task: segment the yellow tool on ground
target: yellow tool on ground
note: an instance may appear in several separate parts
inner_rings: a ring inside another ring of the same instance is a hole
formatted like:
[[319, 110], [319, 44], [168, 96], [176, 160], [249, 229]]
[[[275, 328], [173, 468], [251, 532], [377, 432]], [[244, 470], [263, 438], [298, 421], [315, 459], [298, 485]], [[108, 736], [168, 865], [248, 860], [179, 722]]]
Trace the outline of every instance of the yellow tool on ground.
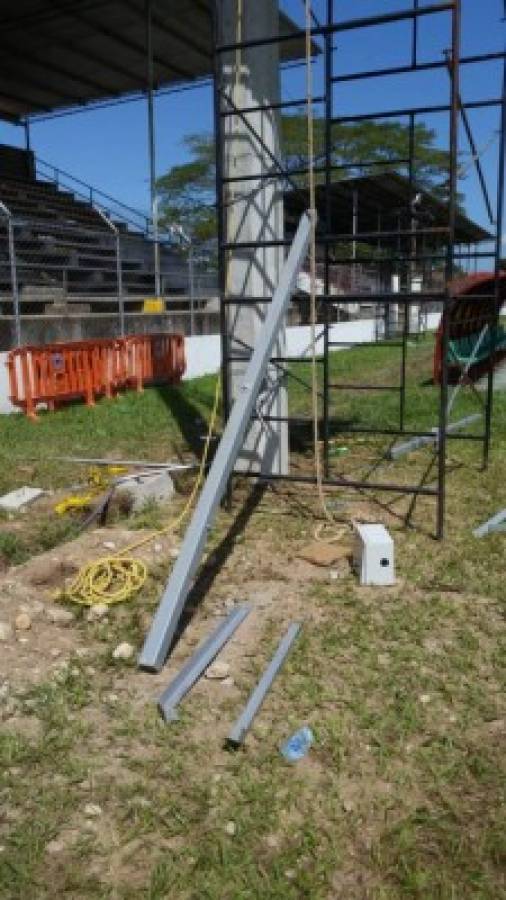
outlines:
[[54, 507], [54, 511], [59, 515], [63, 515], [71, 511], [86, 509], [90, 507], [96, 498], [96, 493], [87, 493], [89, 494], [75, 495], [69, 495], [57, 503]]
[[87, 480], [90, 490], [83, 494], [71, 494], [64, 498], [55, 505], [54, 510], [56, 514], [61, 515], [78, 510], [87, 509], [93, 504], [99, 494], [110, 486], [111, 479], [126, 473], [129, 470], [123, 466], [110, 466], [105, 469], [94, 467], [90, 468], [88, 472]]

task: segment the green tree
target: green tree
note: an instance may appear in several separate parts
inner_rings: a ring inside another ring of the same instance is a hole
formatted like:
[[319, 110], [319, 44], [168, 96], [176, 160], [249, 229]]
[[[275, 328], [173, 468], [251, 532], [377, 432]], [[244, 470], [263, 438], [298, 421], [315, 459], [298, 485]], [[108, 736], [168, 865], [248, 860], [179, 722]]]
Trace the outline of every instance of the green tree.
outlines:
[[[216, 235], [215, 184], [215, 149], [212, 135], [203, 133], [187, 136], [183, 142], [189, 158], [187, 162], [173, 167], [157, 181], [162, 227], [177, 223], [198, 240], [208, 240]], [[365, 122], [353, 124], [333, 124], [332, 129], [332, 165], [346, 164], [349, 168], [333, 172], [333, 180], [351, 175], [360, 175], [390, 171], [406, 172], [406, 164], [399, 164], [398, 160], [407, 160], [409, 153], [409, 126], [394, 121], [385, 123]], [[417, 185], [444, 197], [447, 190], [448, 166], [448, 153], [436, 147], [436, 132], [421, 123], [414, 128], [415, 178]], [[281, 118], [283, 156], [281, 161], [287, 170], [303, 169], [307, 163], [307, 121], [302, 112]], [[323, 162], [325, 124], [323, 119], [316, 119], [314, 125], [316, 165]], [[306, 176], [294, 176], [297, 183], [304, 186], [307, 182]], [[373, 167], [360, 164], [364, 162], [378, 163]]]

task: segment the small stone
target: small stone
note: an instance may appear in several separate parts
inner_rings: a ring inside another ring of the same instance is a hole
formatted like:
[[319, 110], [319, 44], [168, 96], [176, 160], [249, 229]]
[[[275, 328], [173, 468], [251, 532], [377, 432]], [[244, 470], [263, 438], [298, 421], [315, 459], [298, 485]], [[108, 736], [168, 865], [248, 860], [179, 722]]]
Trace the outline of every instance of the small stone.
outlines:
[[279, 839], [277, 835], [271, 834], [266, 837], [265, 842], [268, 847], [272, 849], [278, 849], [280, 843]]
[[431, 695], [429, 694], [422, 694], [419, 696], [419, 700], [423, 705], [427, 705], [431, 700]]
[[21, 631], [25, 631], [30, 630], [32, 623], [31, 617], [27, 613], [19, 613], [15, 620], [15, 626], [16, 630]]
[[89, 818], [96, 818], [102, 816], [102, 808], [97, 804], [91, 803], [87, 803], [84, 808], [84, 815]]
[[18, 639], [18, 643], [23, 644], [27, 644], [29, 643], [29, 639], [26, 637], [19, 637]]
[[55, 624], [67, 625], [74, 621], [75, 617], [73, 611], [58, 607], [48, 607], [46, 610], [46, 618], [51, 622]]
[[0, 642], [6, 642], [13, 636], [13, 631], [12, 627], [9, 623], [5, 622], [0, 622]]
[[231, 676], [227, 676], [229, 677], [224, 678], [221, 683], [223, 686], [230, 687], [234, 686], [235, 683], [233, 678]]
[[112, 655], [115, 660], [127, 660], [131, 659], [134, 654], [135, 650], [131, 644], [127, 642], [123, 642], [116, 647]]
[[179, 549], [177, 548], [171, 548], [169, 551], [169, 557], [173, 559], [177, 559], [179, 555]]
[[56, 647], [53, 648], [52, 647], [50, 653], [53, 658], [57, 658], [61, 653], [61, 649]]
[[233, 609], [236, 605], [235, 599], [231, 598], [226, 598], [223, 605], [225, 611], [229, 611]]
[[114, 550], [116, 549], [116, 545], [114, 542], [110, 541], [106, 541], [104, 542], [103, 543], [103, 547], [108, 550]]
[[296, 874], [295, 870], [291, 869], [285, 871], [285, 876], [288, 880], [292, 880], [296, 878]]
[[163, 549], [163, 548], [162, 544], [158, 543], [155, 543], [153, 549], [155, 553], [161, 553]]
[[226, 679], [229, 675], [230, 671], [230, 667], [228, 663], [216, 659], [216, 661], [210, 665], [206, 671], [205, 675], [207, 679], [214, 680], [222, 680]]
[[89, 622], [96, 622], [100, 621], [106, 617], [109, 613], [109, 609], [108, 605], [104, 604], [95, 604], [91, 606], [86, 615], [86, 620]]
[[390, 662], [390, 657], [389, 655], [384, 653], [383, 654], [379, 653], [377, 658], [379, 666], [385, 667], [389, 666]]
[[118, 702], [119, 698], [117, 694], [113, 693], [108, 693], [104, 698], [105, 702], [111, 705], [115, 705]]
[[354, 807], [354, 805], [352, 801], [348, 799], [344, 799], [342, 803], [343, 809], [345, 812], [349, 813], [353, 811]]
[[225, 831], [228, 835], [233, 836], [236, 834], [237, 829], [236, 825], [234, 821], [228, 821], [225, 826]]
[[51, 855], [56, 855], [60, 853], [64, 850], [64, 845], [61, 841], [55, 840], [51, 840], [46, 846], [46, 852]]

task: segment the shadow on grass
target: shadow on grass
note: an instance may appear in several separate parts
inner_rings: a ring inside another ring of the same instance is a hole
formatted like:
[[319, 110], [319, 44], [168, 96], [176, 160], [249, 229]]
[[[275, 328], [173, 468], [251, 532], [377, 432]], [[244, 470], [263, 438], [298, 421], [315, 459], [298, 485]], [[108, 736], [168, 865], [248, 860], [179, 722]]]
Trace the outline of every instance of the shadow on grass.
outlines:
[[165, 405], [177, 424], [183, 439], [197, 458], [201, 459], [204, 450], [205, 440], [209, 426], [208, 422], [198, 407], [188, 396], [184, 388], [159, 387], [159, 394]]
[[250, 518], [261, 502], [268, 485], [264, 482], [254, 485], [227, 532], [201, 569], [194, 585], [189, 593], [185, 609], [173, 642], [171, 650], [179, 640], [191, 621], [201, 603], [212, 586], [218, 574], [234, 550], [237, 539], [242, 536]]

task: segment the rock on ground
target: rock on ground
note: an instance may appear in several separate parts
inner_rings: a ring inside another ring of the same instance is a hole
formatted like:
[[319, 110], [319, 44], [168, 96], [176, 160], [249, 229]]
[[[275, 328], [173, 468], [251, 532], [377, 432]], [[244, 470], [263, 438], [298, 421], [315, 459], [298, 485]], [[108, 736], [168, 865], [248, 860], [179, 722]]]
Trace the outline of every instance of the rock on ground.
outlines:
[[123, 642], [116, 647], [112, 654], [114, 659], [119, 660], [127, 660], [131, 659], [135, 651], [133, 645], [126, 642]]

